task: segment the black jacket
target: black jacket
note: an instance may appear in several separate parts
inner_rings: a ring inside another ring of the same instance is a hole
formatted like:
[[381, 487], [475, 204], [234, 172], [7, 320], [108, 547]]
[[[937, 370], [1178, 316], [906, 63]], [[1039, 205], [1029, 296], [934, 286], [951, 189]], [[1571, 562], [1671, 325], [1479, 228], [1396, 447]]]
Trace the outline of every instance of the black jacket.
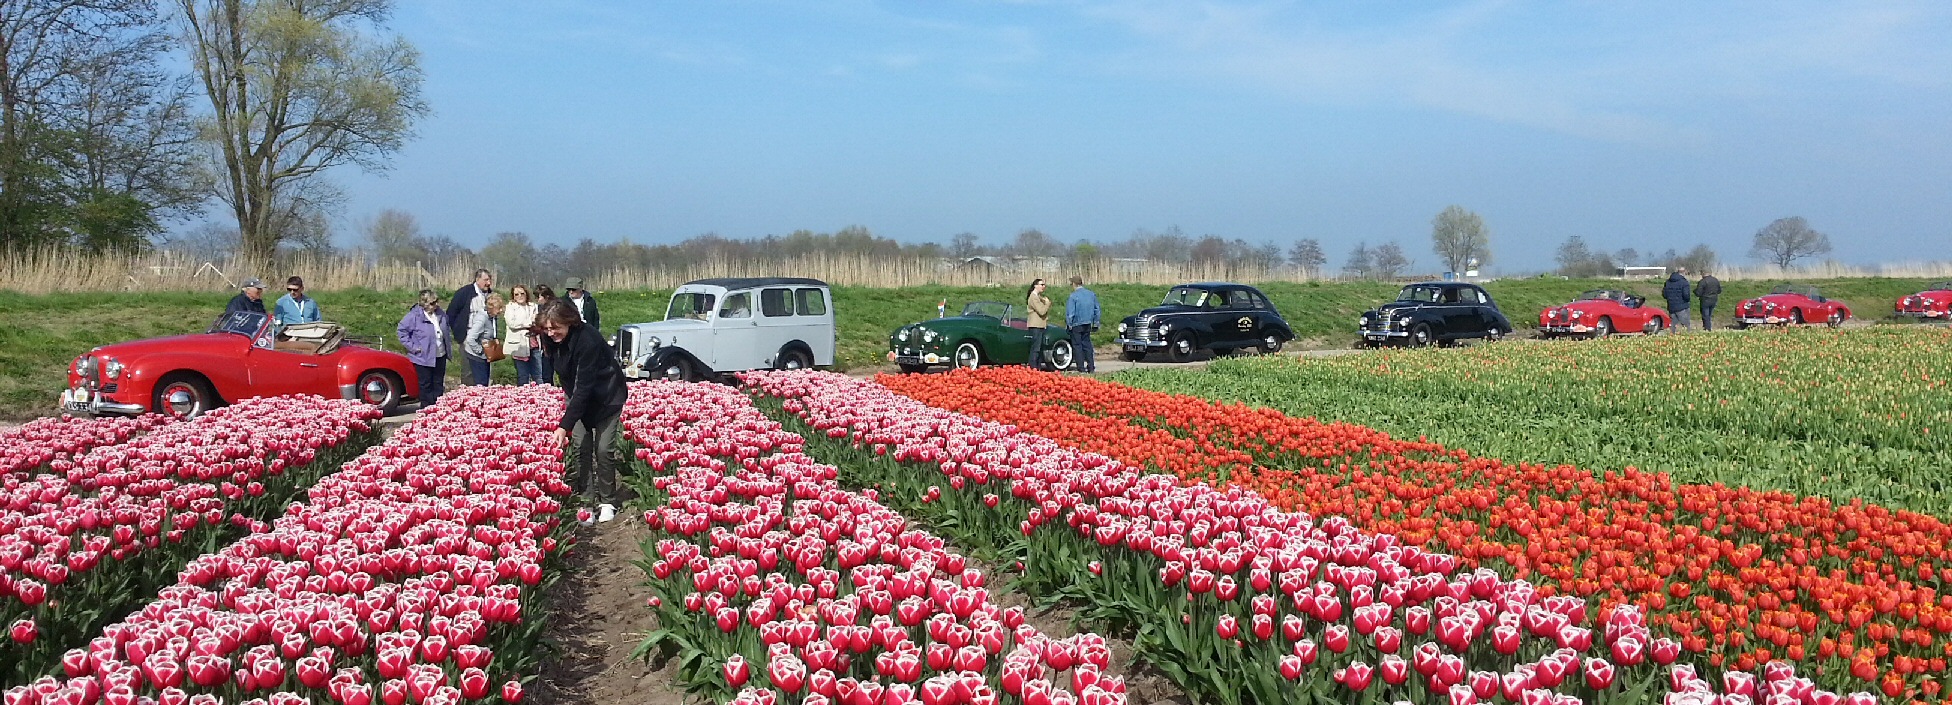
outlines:
[[1685, 309], [1690, 301], [1690, 286], [1688, 281], [1681, 273], [1677, 272], [1670, 276], [1663, 287], [1662, 294], [1670, 311]]
[[471, 283], [459, 288], [452, 297], [446, 313], [448, 329], [463, 334], [468, 330], [470, 322], [470, 314], [472, 303], [478, 294], [475, 284]]
[[1722, 287], [1718, 279], [1710, 275], [1704, 275], [1697, 283], [1694, 290], [1695, 296], [1707, 303], [1713, 303], [1722, 291]]
[[[601, 333], [605, 329], [601, 328], [599, 311], [596, 300], [586, 289], [582, 298], [583, 306], [581, 311], [584, 322]], [[565, 295], [560, 298], [574, 307], [578, 300]]]
[[589, 324], [574, 325], [560, 344], [544, 337], [545, 350], [561, 380], [567, 399], [564, 413], [559, 427], [571, 431], [579, 421], [604, 419], [620, 413], [627, 398], [627, 387], [619, 362], [598, 330]]
[[241, 291], [229, 301], [225, 310], [225, 315], [239, 311], [254, 312], [260, 314], [268, 314], [262, 299], [252, 299]]

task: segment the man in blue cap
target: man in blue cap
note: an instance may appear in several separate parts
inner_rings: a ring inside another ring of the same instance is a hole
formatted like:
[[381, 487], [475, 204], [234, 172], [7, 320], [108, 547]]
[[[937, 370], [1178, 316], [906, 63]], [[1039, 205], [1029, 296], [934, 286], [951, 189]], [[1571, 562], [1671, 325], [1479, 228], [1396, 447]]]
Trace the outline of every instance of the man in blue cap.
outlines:
[[262, 315], [267, 313], [262, 297], [264, 284], [261, 279], [253, 277], [245, 280], [240, 287], [240, 292], [229, 301], [225, 310], [225, 315], [235, 312], [242, 311], [253, 312]]

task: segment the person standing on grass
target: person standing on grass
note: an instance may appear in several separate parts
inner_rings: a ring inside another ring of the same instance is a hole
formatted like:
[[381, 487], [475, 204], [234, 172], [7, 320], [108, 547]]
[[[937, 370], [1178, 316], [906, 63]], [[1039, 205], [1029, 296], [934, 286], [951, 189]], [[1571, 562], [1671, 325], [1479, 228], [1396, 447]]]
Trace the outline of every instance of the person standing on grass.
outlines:
[[499, 321], [504, 309], [504, 302], [500, 294], [491, 292], [482, 298], [483, 307], [470, 313], [470, 321], [464, 337], [463, 352], [468, 361], [472, 383], [484, 387], [491, 383], [492, 361], [487, 358], [486, 343], [499, 340]]
[[1709, 271], [1704, 270], [1694, 289], [1694, 294], [1699, 303], [1702, 324], [1704, 330], [1712, 330], [1712, 315], [1723, 287], [1718, 279]]
[[240, 292], [229, 301], [225, 310], [225, 315], [240, 311], [267, 314], [262, 299], [264, 284], [261, 279], [253, 277], [245, 280], [240, 287]]
[[418, 302], [408, 310], [396, 329], [396, 334], [417, 372], [419, 407], [423, 409], [433, 406], [444, 392], [447, 364], [451, 351], [451, 336], [447, 329], [438, 294], [429, 288], [419, 292]]
[[1026, 327], [1031, 336], [1028, 365], [1036, 369], [1045, 369], [1041, 359], [1046, 338], [1047, 321], [1051, 302], [1044, 293], [1046, 285], [1042, 278], [1036, 278], [1032, 283], [1027, 294], [1027, 315]]
[[[532, 353], [539, 362], [538, 367], [541, 376], [540, 381], [545, 384], [557, 384], [556, 378], [553, 367], [553, 362], [546, 349], [546, 345], [533, 346]], [[558, 298], [552, 288], [546, 284], [538, 284], [534, 287], [535, 301], [539, 309]]]
[[1073, 290], [1066, 303], [1065, 321], [1074, 349], [1074, 368], [1085, 373], [1095, 373], [1095, 354], [1092, 346], [1091, 335], [1099, 327], [1101, 314], [1099, 302], [1095, 292], [1084, 287], [1082, 277], [1074, 274], [1070, 280]]
[[274, 326], [279, 330], [289, 325], [318, 322], [323, 319], [317, 301], [306, 296], [304, 282], [300, 276], [290, 276], [287, 281], [285, 295], [275, 302]]
[[600, 315], [597, 304], [592, 295], [584, 289], [584, 282], [582, 278], [570, 277], [564, 284], [564, 299], [571, 303], [580, 316], [584, 323], [602, 333], [603, 329], [600, 322]]
[[562, 447], [574, 440], [577, 450], [570, 477], [573, 490], [600, 504], [596, 520], [606, 522], [613, 519], [617, 500], [616, 475], [621, 462], [616, 445], [620, 416], [628, 394], [621, 366], [599, 330], [581, 320], [573, 304], [560, 299], [541, 306], [536, 319], [543, 345], [561, 373], [566, 396], [565, 410], [552, 439], [557, 447]]
[[450, 331], [455, 331], [464, 336], [470, 327], [470, 314], [482, 308], [481, 297], [493, 291], [493, 274], [485, 269], [477, 269], [474, 273], [474, 282], [457, 290], [447, 309], [447, 324]]
[[1676, 267], [1664, 285], [1662, 295], [1666, 302], [1668, 311], [1677, 330], [1684, 327], [1692, 329], [1689, 317], [1690, 283], [1684, 275], [1686, 271], [1684, 267]]
[[510, 292], [511, 301], [506, 307], [503, 318], [508, 330], [508, 339], [505, 349], [506, 355], [513, 361], [518, 385], [544, 382], [540, 369], [540, 351], [535, 344], [535, 334], [532, 329], [539, 306], [532, 300], [528, 287], [519, 284], [511, 287]]

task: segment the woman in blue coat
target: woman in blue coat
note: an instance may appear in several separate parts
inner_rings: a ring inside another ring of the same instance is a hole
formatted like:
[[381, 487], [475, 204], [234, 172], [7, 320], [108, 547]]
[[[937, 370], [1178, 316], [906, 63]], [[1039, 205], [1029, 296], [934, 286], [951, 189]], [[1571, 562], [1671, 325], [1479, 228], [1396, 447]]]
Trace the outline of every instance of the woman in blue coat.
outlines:
[[452, 335], [448, 330], [438, 294], [431, 290], [423, 289], [419, 294], [419, 300], [405, 315], [396, 329], [396, 333], [411, 362], [415, 365], [418, 379], [418, 397], [420, 408], [432, 407], [444, 392], [447, 362], [451, 354]]

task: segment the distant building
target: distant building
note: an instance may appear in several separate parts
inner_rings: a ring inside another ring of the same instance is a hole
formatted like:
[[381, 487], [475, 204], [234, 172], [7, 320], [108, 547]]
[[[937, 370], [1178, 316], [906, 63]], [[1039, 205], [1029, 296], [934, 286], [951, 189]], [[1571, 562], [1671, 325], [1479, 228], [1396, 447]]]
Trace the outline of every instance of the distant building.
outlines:
[[1638, 266], [1626, 267], [1618, 267], [1619, 277], [1624, 279], [1639, 278], [1665, 278], [1668, 273], [1667, 268], [1663, 266]]

